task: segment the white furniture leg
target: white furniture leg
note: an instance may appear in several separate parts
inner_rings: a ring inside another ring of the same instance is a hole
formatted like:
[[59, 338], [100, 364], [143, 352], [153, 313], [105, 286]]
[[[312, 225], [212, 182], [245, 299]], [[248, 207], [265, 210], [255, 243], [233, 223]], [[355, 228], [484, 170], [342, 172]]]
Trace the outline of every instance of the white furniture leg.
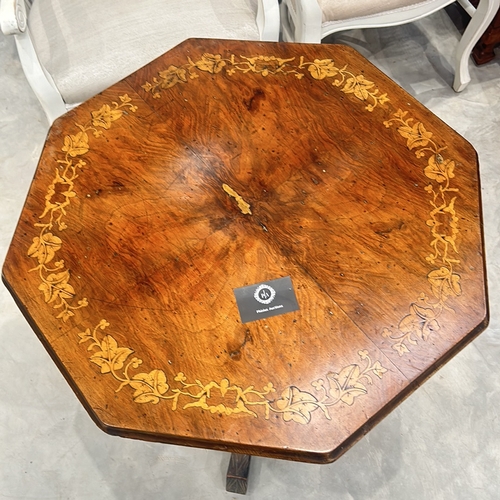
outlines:
[[[500, 6], [500, 0], [481, 0], [459, 42], [455, 57], [455, 75], [453, 87], [456, 92], [461, 92], [467, 85], [470, 81], [469, 64], [471, 53], [475, 45], [493, 19]], [[459, 0], [459, 2], [465, 9], [469, 13], [471, 13], [471, 4], [465, 0]]]

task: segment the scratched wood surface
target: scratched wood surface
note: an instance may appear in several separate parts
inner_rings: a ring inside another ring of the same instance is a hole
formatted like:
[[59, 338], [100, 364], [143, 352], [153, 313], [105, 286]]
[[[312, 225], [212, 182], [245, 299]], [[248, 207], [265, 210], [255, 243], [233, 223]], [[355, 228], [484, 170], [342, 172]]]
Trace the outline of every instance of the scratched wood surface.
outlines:
[[[486, 326], [488, 320], [477, 156], [472, 146], [359, 55], [346, 47], [207, 40], [189, 40], [56, 121], [51, 129], [3, 269], [4, 281], [58, 366], [96, 423], [109, 433], [136, 438], [314, 462], [332, 462]], [[300, 310], [242, 325], [233, 289], [290, 275]]]

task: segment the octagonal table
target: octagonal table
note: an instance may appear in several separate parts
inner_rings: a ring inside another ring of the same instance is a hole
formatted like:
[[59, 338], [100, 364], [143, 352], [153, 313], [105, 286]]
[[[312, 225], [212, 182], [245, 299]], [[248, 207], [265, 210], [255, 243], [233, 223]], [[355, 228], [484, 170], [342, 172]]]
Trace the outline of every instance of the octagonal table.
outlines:
[[[488, 317], [477, 156], [472, 146], [353, 50], [342, 46], [281, 44], [215, 40], [189, 40], [56, 121], [51, 128], [3, 269], [3, 278], [26, 317], [92, 418], [106, 432], [127, 437], [325, 464], [336, 459], [486, 326]], [[283, 307], [285, 295], [296, 300], [296, 307]]]

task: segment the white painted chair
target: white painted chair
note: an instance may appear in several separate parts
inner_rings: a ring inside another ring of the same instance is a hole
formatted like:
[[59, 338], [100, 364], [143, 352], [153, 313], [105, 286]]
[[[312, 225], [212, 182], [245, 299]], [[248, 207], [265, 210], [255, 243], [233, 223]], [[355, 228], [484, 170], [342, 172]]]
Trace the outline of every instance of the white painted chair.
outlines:
[[189, 37], [278, 41], [280, 26], [278, 0], [15, 0], [0, 0], [0, 26], [4, 34], [15, 36], [19, 57], [28, 81], [43, 107], [50, 123], [67, 111], [125, 77]]
[[[343, 30], [392, 26], [412, 22], [429, 15], [456, 1], [453, 0], [294, 0], [281, 0], [281, 17], [283, 40], [291, 42], [318, 43], [328, 35]], [[467, 0], [457, 0], [471, 17], [470, 21], [457, 47], [455, 57], [455, 76], [453, 87], [455, 91], [460, 92], [466, 87], [470, 80], [468, 64], [471, 51], [494, 17], [500, 6], [500, 0], [480, 0], [477, 9]]]

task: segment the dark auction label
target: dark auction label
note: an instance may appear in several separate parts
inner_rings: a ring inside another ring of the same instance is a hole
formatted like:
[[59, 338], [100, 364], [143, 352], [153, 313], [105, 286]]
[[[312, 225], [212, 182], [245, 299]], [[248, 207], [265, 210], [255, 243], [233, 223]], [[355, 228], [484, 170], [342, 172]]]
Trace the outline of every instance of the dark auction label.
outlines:
[[292, 283], [291, 278], [289, 276], [281, 278], [235, 289], [234, 292], [242, 322], [245, 323], [286, 313], [294, 311], [299, 309]]

